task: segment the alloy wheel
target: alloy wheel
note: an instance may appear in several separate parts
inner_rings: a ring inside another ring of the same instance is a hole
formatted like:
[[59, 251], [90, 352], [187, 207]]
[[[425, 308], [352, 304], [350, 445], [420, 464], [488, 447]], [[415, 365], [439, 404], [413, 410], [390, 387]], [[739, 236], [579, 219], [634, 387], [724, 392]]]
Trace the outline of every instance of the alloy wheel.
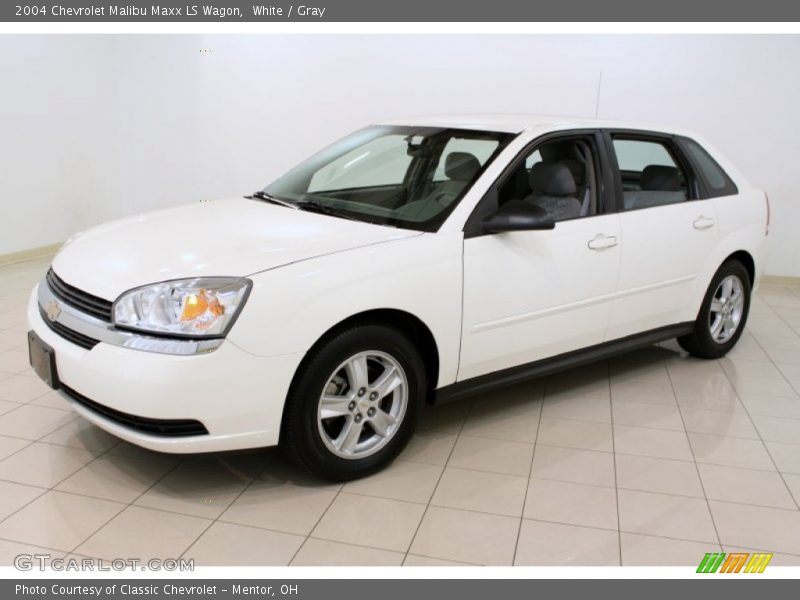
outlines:
[[338, 366], [328, 379], [319, 400], [317, 415], [318, 429], [322, 440], [328, 449], [337, 456], [347, 459], [360, 459], [376, 453], [388, 444], [399, 428], [407, 408], [409, 387], [406, 374], [398, 361], [385, 352], [370, 350], [353, 355]]
[[742, 281], [735, 275], [729, 275], [722, 280], [716, 290], [712, 299], [709, 316], [709, 326], [712, 339], [719, 344], [723, 344], [730, 340], [736, 332], [741, 322], [744, 309], [744, 294]]

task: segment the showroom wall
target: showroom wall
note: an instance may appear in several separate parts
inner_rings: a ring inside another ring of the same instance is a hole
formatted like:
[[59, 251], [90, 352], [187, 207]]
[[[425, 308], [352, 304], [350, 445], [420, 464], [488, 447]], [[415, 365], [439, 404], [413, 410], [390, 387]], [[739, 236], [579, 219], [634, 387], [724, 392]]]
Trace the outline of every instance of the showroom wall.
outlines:
[[117, 117], [116, 103], [111, 99], [109, 83], [113, 81], [114, 70], [108, 52], [103, 51], [110, 41], [88, 37], [0, 36], [0, 255], [62, 241], [74, 230], [119, 214], [114, 196], [116, 158], [108, 147], [108, 135]]
[[212, 197], [240, 195], [260, 187], [322, 145], [368, 122], [406, 115], [453, 112], [527, 112], [644, 120], [695, 129], [725, 152], [754, 183], [768, 190], [773, 206], [772, 248], [768, 268], [769, 274], [800, 276], [800, 253], [793, 231], [800, 220], [800, 182], [795, 174], [800, 150], [800, 69], [800, 38], [787, 36], [413, 36], [225, 36], [3, 36], [0, 45], [0, 255], [58, 242], [74, 231], [119, 216]]

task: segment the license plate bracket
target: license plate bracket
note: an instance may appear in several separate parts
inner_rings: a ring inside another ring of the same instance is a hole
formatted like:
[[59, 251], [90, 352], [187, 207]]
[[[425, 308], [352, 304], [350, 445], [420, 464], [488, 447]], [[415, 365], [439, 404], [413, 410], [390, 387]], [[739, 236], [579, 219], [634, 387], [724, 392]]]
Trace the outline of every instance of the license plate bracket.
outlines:
[[43, 341], [34, 331], [28, 331], [28, 338], [29, 361], [35, 373], [50, 387], [54, 389], [58, 389], [60, 385], [57, 371], [55, 353], [54, 349]]

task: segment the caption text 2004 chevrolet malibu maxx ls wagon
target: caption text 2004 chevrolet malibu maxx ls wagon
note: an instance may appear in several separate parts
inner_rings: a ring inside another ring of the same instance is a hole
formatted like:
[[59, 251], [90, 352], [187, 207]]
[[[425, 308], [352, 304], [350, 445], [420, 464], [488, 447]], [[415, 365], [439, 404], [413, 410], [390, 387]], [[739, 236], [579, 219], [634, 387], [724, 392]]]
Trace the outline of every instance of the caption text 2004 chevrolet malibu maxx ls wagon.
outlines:
[[251, 197], [195, 204], [116, 221], [90, 230], [66, 242], [30, 298], [30, 359], [38, 375], [65, 395], [84, 417], [131, 443], [166, 452], [199, 452], [281, 444], [288, 454], [322, 477], [344, 481], [375, 471], [396, 456], [411, 437], [421, 403], [486, 390], [673, 337], [693, 356], [720, 358], [738, 341], [747, 317], [751, 292], [763, 270], [770, 209], [764, 193], [753, 188], [728, 161], [689, 134], [610, 123], [506, 116], [426, 119], [367, 127], [325, 149]]

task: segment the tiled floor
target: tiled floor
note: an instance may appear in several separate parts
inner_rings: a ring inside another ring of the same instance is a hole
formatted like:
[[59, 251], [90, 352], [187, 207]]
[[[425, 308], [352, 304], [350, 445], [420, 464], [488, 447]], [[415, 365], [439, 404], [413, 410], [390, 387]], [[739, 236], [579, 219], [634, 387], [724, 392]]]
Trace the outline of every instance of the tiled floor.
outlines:
[[746, 549], [775, 552], [774, 564], [800, 564], [800, 287], [764, 285], [754, 300], [748, 330], [731, 356], [716, 362], [689, 359], [670, 343], [470, 401], [425, 410], [420, 430], [400, 460], [380, 475], [342, 486], [320, 483], [284, 463], [276, 451], [182, 457], [156, 454], [121, 442], [85, 422], [32, 374], [27, 364], [24, 309], [28, 293], [48, 263], [40, 260], [0, 268], [0, 564], [8, 564], [14, 555], [31, 550], [101, 558], [194, 557], [198, 564], [282, 564], [431, 565], [460, 564], [696, 565], [705, 552]]

